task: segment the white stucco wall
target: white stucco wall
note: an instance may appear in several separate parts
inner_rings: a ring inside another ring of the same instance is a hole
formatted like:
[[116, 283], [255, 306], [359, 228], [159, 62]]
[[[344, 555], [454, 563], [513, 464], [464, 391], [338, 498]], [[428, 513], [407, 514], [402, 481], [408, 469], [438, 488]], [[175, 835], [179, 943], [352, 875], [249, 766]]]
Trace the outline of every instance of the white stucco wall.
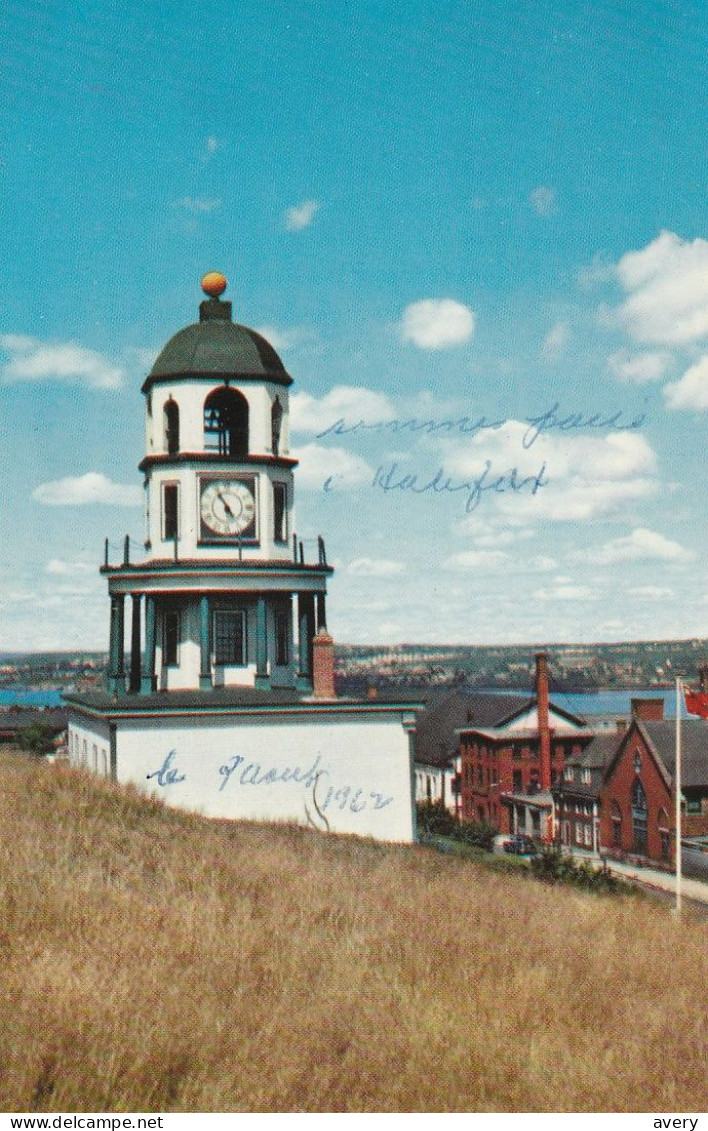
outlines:
[[433, 802], [443, 800], [448, 811], [453, 814], [457, 814], [458, 806], [453, 789], [455, 774], [453, 770], [416, 763], [415, 768], [415, 796], [416, 802], [423, 802], [429, 800]]
[[[350, 833], [388, 841], [410, 842], [414, 837], [409, 737], [398, 714], [358, 715], [353, 711], [338, 716], [321, 712], [268, 717], [251, 714], [235, 718], [119, 719], [116, 724], [117, 779], [164, 799], [167, 804], [221, 818], [293, 822], [339, 833]], [[69, 727], [83, 738], [84, 722], [72, 716]]]
[[106, 777], [110, 775], [110, 734], [108, 724], [100, 720], [70, 717], [67, 736], [67, 753], [71, 765], [84, 768]]

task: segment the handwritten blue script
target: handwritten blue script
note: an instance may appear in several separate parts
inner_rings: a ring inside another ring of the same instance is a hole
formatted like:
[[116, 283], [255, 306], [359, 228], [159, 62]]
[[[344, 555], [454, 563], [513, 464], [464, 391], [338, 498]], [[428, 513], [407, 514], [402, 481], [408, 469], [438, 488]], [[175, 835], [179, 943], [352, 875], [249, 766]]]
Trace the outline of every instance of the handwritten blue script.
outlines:
[[[367, 422], [363, 420], [348, 421], [345, 417], [341, 417], [316, 435], [317, 440], [332, 436], [353, 435], [359, 433], [398, 434], [402, 433], [432, 435], [453, 435], [474, 436], [485, 430], [498, 430], [513, 422], [513, 418], [489, 419], [485, 416], [463, 415], [458, 417], [435, 419], [408, 418], [374, 422]], [[630, 417], [621, 410], [615, 412], [597, 411], [564, 413], [557, 401], [551, 408], [537, 415], [522, 417], [529, 426], [522, 441], [524, 448], [529, 448], [543, 433], [554, 430], [563, 431], [586, 429], [609, 431], [637, 430], [646, 422], [646, 412]]]
[[529, 427], [524, 434], [522, 444], [525, 449], [530, 448], [543, 433], [556, 430], [565, 432], [580, 429], [593, 429], [606, 431], [637, 430], [645, 423], [646, 413], [641, 413], [632, 419], [626, 419], [621, 411], [608, 415], [599, 411], [591, 414], [575, 413], [563, 416], [558, 401], [548, 411], [536, 417], [527, 417]]
[[394, 491], [411, 492], [418, 495], [462, 492], [466, 494], [465, 512], [469, 514], [475, 510], [487, 492], [498, 494], [527, 490], [534, 496], [543, 487], [548, 486], [548, 481], [545, 461], [536, 475], [521, 477], [517, 468], [509, 469], [501, 474], [493, 473], [491, 461], [487, 460], [481, 473], [474, 479], [458, 481], [446, 476], [441, 468], [428, 480], [415, 473], [400, 474], [397, 463], [393, 462], [387, 469], [380, 465], [376, 471], [371, 486], [388, 493]]
[[158, 785], [164, 787], [182, 782], [186, 780], [186, 774], [180, 774], [177, 768], [173, 763], [177, 756], [176, 750], [172, 749], [165, 758], [160, 768], [152, 772], [147, 775], [147, 780], [156, 779]]
[[[265, 768], [260, 761], [248, 761], [241, 755], [233, 755], [230, 760], [219, 767], [219, 773], [223, 779], [218, 791], [223, 790], [235, 774], [235, 781], [242, 786], [258, 787], [293, 782], [300, 784], [307, 790], [313, 790], [321, 778], [329, 776], [329, 771], [321, 765], [321, 755], [317, 756], [309, 767], [291, 766]], [[378, 809], [384, 808], [393, 802], [393, 798], [376, 791], [367, 791], [361, 788], [356, 789], [349, 784], [338, 787], [330, 786], [318, 808], [323, 813], [331, 806], [338, 805], [341, 811], [348, 806], [351, 813], [360, 813], [368, 806]]]

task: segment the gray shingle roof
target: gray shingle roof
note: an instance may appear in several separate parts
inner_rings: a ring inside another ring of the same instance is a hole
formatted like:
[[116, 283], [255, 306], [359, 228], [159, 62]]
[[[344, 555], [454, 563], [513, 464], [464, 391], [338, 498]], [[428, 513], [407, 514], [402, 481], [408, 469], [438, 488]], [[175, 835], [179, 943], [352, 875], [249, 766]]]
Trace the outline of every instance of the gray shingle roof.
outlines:
[[518, 696], [465, 691], [449, 691], [430, 697], [418, 720], [414, 742], [416, 763], [440, 767], [448, 765], [457, 747], [455, 731], [467, 727], [483, 728], [497, 726], [522, 706], [527, 706], [531, 701]]
[[[708, 787], [708, 721], [700, 720], [685, 720], [681, 726], [681, 742], [682, 752], [681, 781], [682, 787]], [[664, 765], [669, 775], [673, 779], [675, 771], [676, 735], [676, 727], [673, 719], [662, 721], [642, 721], [641, 725], [649, 738], [654, 749]]]

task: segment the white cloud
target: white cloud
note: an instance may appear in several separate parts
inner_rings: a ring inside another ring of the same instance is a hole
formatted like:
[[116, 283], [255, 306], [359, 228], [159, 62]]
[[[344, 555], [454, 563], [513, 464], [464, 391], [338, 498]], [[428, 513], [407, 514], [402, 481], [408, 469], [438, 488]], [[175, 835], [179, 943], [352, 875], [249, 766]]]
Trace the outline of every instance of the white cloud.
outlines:
[[115, 484], [101, 473], [90, 472], [80, 477], [68, 477], [39, 485], [32, 493], [32, 497], [38, 502], [52, 506], [68, 506], [98, 504], [125, 506], [140, 506], [143, 501], [143, 492], [139, 486]]
[[492, 530], [487, 533], [478, 535], [473, 538], [474, 542], [477, 547], [488, 548], [494, 548], [502, 546], [509, 546], [529, 539], [535, 537], [535, 531], [528, 529], [517, 529], [513, 530], [505, 529], [503, 530]]
[[216, 136], [212, 135], [209, 135], [206, 140], [205, 145], [206, 150], [209, 155], [214, 154], [220, 147], [220, 143]]
[[659, 380], [664, 377], [672, 361], [671, 355], [664, 352], [645, 352], [633, 355], [629, 350], [620, 350], [608, 357], [608, 365], [614, 376], [620, 380], [640, 384]]
[[595, 595], [593, 590], [585, 586], [566, 584], [557, 584], [553, 588], [539, 589], [532, 594], [533, 599], [546, 602], [559, 601], [581, 601], [593, 599]]
[[599, 436], [542, 435], [528, 449], [522, 446], [529, 427], [520, 421], [510, 421], [500, 430], [486, 429], [465, 442], [447, 441], [442, 443], [444, 468], [449, 474], [466, 480], [480, 476], [484, 471], [486, 462], [491, 463], [490, 481], [515, 467], [518, 478], [537, 476], [544, 465], [547, 483], [532, 496], [530, 485], [519, 491], [489, 492], [500, 512], [508, 517], [539, 518], [562, 521], [585, 520], [613, 513], [628, 501], [646, 498], [659, 489], [654, 474], [657, 458], [644, 436], [638, 433], [625, 431]]
[[616, 265], [616, 274], [628, 298], [613, 312], [614, 320], [623, 326], [632, 338], [638, 342], [665, 345], [686, 345], [708, 337], [708, 241], [698, 238], [687, 242], [670, 231], [664, 231], [643, 249], [626, 253]]
[[343, 419], [349, 427], [360, 423], [372, 425], [389, 421], [395, 418], [395, 410], [392, 403], [386, 395], [359, 386], [336, 386], [322, 398], [316, 398], [305, 392], [294, 393], [290, 399], [290, 420], [292, 432], [309, 433], [321, 433]]
[[47, 563], [46, 572], [51, 575], [61, 577], [74, 577], [85, 574], [94, 573], [96, 570], [96, 564], [78, 561], [69, 562], [59, 559], [54, 558]]
[[300, 231], [310, 226], [317, 212], [321, 206], [319, 201], [312, 200], [306, 200], [300, 204], [292, 207], [287, 210], [285, 214], [285, 226], [288, 231]]
[[406, 564], [397, 561], [364, 557], [352, 561], [347, 568], [347, 572], [351, 575], [369, 577], [382, 577], [398, 575], [406, 571]]
[[304, 327], [298, 327], [284, 328], [271, 325], [256, 327], [256, 332], [266, 339], [277, 351], [283, 351], [291, 348], [314, 336], [314, 332]]
[[374, 474], [373, 470], [364, 460], [341, 448], [327, 447], [312, 443], [298, 449], [294, 454], [300, 462], [296, 474], [299, 487], [322, 490], [326, 484], [333, 490], [352, 487], [371, 482]]
[[175, 202], [175, 206], [191, 213], [201, 213], [206, 214], [214, 212], [221, 208], [222, 202], [219, 198], [196, 198], [187, 196]]
[[543, 343], [541, 353], [544, 360], [553, 361], [558, 359], [564, 352], [569, 342], [571, 336], [569, 326], [564, 322], [559, 320], [550, 330], [546, 336]]
[[124, 372], [97, 352], [72, 343], [44, 343], [39, 340], [28, 336], [9, 334], [0, 337], [0, 348], [11, 357], [0, 369], [0, 378], [3, 383], [57, 381], [71, 383], [82, 383], [97, 389], [115, 389], [123, 383]]
[[551, 215], [556, 211], [557, 203], [557, 195], [555, 189], [550, 186], [538, 186], [530, 193], [529, 200], [532, 207], [537, 214], [545, 217]]
[[703, 410], [708, 409], [708, 354], [704, 356], [691, 366], [678, 381], [666, 385], [663, 392], [667, 405], [670, 409], [684, 409]]
[[663, 587], [648, 585], [643, 586], [638, 586], [627, 590], [628, 595], [635, 596], [646, 599], [654, 600], [669, 599], [673, 598], [675, 594], [674, 590], [668, 587]]
[[453, 555], [442, 562], [442, 568], [454, 572], [466, 572], [500, 567], [509, 561], [509, 555], [499, 550], [472, 550], [461, 552]]
[[605, 253], [596, 253], [590, 264], [580, 269], [578, 273], [578, 284], [584, 288], [589, 288], [599, 283], [610, 281], [616, 279], [616, 266]]
[[678, 543], [667, 539], [662, 535], [645, 528], [636, 528], [630, 535], [615, 539], [607, 543], [596, 553], [583, 554], [584, 560], [599, 564], [613, 564], [623, 562], [644, 560], [683, 561], [689, 560], [693, 555]]
[[414, 302], [405, 308], [400, 325], [400, 331], [404, 341], [411, 341], [420, 348], [428, 350], [444, 349], [470, 340], [475, 332], [476, 316], [471, 309], [455, 300], [449, 299], [427, 299]]

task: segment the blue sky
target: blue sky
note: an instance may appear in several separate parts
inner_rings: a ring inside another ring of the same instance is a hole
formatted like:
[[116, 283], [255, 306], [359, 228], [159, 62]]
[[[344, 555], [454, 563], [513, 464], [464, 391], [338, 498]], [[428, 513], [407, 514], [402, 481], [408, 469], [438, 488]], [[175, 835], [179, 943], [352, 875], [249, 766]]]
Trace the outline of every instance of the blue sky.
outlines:
[[[211, 268], [225, 271], [237, 320], [266, 331], [294, 378], [294, 445], [302, 460], [296, 500], [301, 533], [323, 533], [337, 572], [330, 589], [330, 626], [339, 641], [553, 642], [708, 635], [705, 457], [708, 404], [708, 19], [699, 3], [462, 2], [234, 3], [41, 2], [4, 5], [1, 146], [3, 304], [0, 322], [0, 649], [106, 647], [109, 605], [98, 571], [104, 537], [142, 536], [138, 465], [143, 443], [142, 378], [166, 338], [196, 317], [200, 276]], [[580, 414], [573, 428], [549, 430], [525, 448], [529, 422], [558, 404], [558, 417]], [[425, 487], [438, 473], [459, 492], [382, 490], [381, 480]], [[467, 514], [470, 489], [488, 464], [489, 490]], [[436, 421], [438, 431], [395, 431], [393, 420]], [[448, 422], [483, 418], [507, 423], [471, 433]], [[340, 418], [374, 427], [322, 436]]]

